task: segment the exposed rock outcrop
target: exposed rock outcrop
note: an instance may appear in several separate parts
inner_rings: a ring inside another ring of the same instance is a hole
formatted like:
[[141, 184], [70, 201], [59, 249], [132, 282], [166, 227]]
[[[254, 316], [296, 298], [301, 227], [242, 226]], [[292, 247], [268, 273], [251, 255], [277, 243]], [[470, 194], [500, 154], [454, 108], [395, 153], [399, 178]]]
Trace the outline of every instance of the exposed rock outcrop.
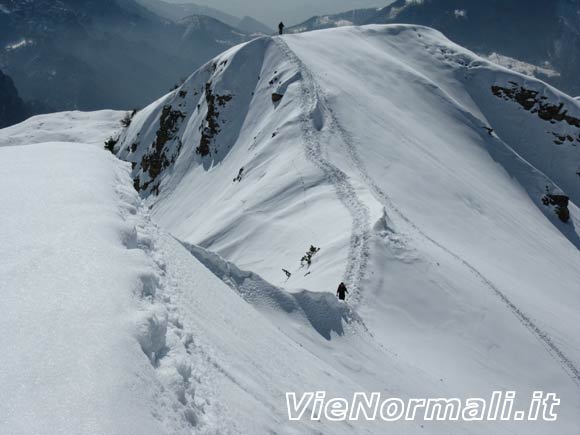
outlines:
[[[564, 103], [553, 103], [549, 101], [548, 96], [540, 95], [538, 91], [527, 89], [515, 82], [509, 81], [510, 87], [504, 87], [495, 85], [491, 87], [492, 93], [499, 98], [517, 103], [525, 110], [537, 115], [539, 118], [552, 124], [560, 122], [565, 122], [569, 125], [580, 129], [580, 118], [570, 115]], [[580, 131], [573, 136], [570, 134], [552, 133], [555, 138], [553, 142], [558, 145], [564, 144], [567, 141], [573, 144], [576, 142], [580, 143]]]
[[[144, 155], [141, 161], [142, 174], [148, 174], [149, 180], [143, 183], [138, 175], [134, 180], [134, 185], [137, 191], [145, 190], [155, 182], [160, 173], [176, 160], [180, 152], [182, 144], [180, 138], [175, 136], [179, 130], [181, 122], [187, 115], [179, 110], [174, 110], [170, 104], [163, 107], [156, 136], [156, 140], [151, 146], [149, 152]], [[168, 157], [165, 147], [168, 142], [175, 139], [178, 143], [174, 153]], [[159, 190], [159, 183], [152, 188], [152, 193], [158, 194]]]
[[212, 151], [211, 147], [213, 139], [220, 133], [221, 129], [218, 121], [220, 113], [219, 112], [218, 107], [225, 107], [226, 103], [232, 99], [232, 96], [228, 94], [220, 95], [214, 93], [212, 89], [212, 82], [207, 82], [205, 86], [205, 97], [207, 105], [207, 112], [204, 121], [200, 126], [201, 136], [199, 146], [196, 148], [196, 152], [203, 157], [210, 155]]
[[547, 206], [553, 206], [555, 211], [559, 218], [563, 222], [568, 222], [570, 217], [570, 213], [568, 207], [569, 201], [569, 197], [560, 192], [551, 193], [547, 192], [542, 199], [543, 204]]

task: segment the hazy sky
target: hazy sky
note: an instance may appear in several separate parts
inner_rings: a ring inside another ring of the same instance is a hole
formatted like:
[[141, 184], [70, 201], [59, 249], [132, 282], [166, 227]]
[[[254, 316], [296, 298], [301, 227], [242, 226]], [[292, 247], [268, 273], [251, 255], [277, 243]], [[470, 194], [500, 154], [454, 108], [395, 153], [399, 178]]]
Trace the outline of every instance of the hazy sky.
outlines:
[[394, 0], [168, 0], [177, 3], [190, 2], [210, 6], [236, 16], [241, 16], [250, 15], [257, 19], [274, 28], [281, 19], [288, 25], [296, 24], [305, 20], [314, 15], [326, 14], [340, 12], [352, 9], [371, 7], [383, 7], [390, 3]]

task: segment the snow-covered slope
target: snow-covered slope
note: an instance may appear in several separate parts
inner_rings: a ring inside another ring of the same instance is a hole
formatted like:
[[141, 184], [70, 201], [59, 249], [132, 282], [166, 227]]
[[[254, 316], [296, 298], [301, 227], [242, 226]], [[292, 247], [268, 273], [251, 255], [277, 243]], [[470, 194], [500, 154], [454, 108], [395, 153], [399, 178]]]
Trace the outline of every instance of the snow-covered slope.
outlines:
[[81, 143], [101, 146], [110, 137], [118, 136], [121, 130], [121, 120], [124, 116], [124, 112], [108, 110], [89, 113], [77, 111], [71, 112], [64, 112], [34, 116], [19, 124], [3, 129], [0, 135], [0, 146], [7, 146], [24, 145], [51, 142], [64, 142]]
[[[577, 177], [580, 103], [549, 86], [497, 66], [452, 43], [434, 30], [415, 26], [370, 26], [258, 39], [229, 50], [192, 75], [181, 87], [136, 114], [120, 134], [121, 112], [63, 113], [39, 117], [0, 132], [0, 176], [7, 186], [0, 191], [0, 287], [7, 309], [0, 321], [0, 345], [11, 358], [0, 370], [1, 433], [281, 433], [578, 434], [580, 398], [580, 344], [576, 320], [580, 308], [578, 235], [580, 190]], [[331, 396], [352, 397], [353, 392], [380, 392], [387, 397], [489, 397], [493, 390], [513, 390], [525, 398], [537, 389], [558, 394], [561, 400], [557, 422], [374, 422], [288, 421], [285, 393], [324, 390]], [[570, 220], [564, 224], [541, 199], [546, 187], [569, 195]], [[332, 293], [343, 279], [350, 290], [347, 304], [339, 303]], [[102, 148], [102, 141], [120, 133], [116, 159]], [[312, 245], [311, 265], [300, 262]]]
[[580, 2], [576, 0], [485, 0], [396, 0], [377, 10], [359, 9], [337, 14], [314, 17], [287, 30], [291, 32], [301, 32], [350, 25], [387, 24], [402, 23], [429, 26], [442, 32], [453, 41], [483, 55], [492, 57], [502, 65], [538, 77], [567, 92], [576, 94], [580, 89], [579, 73], [580, 67]]
[[[0, 287], [3, 297], [0, 344], [6, 353], [0, 371], [2, 414], [0, 432], [9, 434], [54, 433], [121, 434], [256, 433], [310, 433], [319, 430], [349, 433], [349, 426], [287, 421], [284, 392], [300, 388], [317, 389], [323, 383], [330, 393], [340, 395], [375, 387], [378, 373], [413, 372], [411, 378], [389, 381], [389, 390], [400, 393], [438, 390], [439, 385], [373, 344], [356, 315], [330, 295], [307, 293], [292, 295], [196, 246], [183, 246], [151, 221], [148, 209], [131, 186], [130, 167], [91, 142], [97, 134], [116, 132], [124, 113], [119, 112], [73, 113], [40, 116], [0, 133], [0, 175], [5, 182], [0, 197], [4, 209], [0, 221]], [[23, 141], [22, 131], [29, 131], [28, 142]], [[369, 359], [362, 369], [358, 358]], [[41, 142], [43, 133], [51, 142]], [[420, 431], [418, 422], [412, 431]]]
[[[394, 395], [441, 393], [440, 384], [374, 343], [358, 315], [331, 295], [307, 292], [291, 294], [197, 246], [182, 245], [151, 221], [149, 211], [132, 188], [128, 166], [93, 142], [100, 136], [116, 133], [123, 112], [68, 113], [39, 116], [0, 132], [0, 175], [5, 183], [0, 198], [4, 207], [0, 223], [0, 284], [5, 310], [0, 322], [3, 332], [0, 343], [6, 354], [0, 373], [2, 413], [1, 432], [11, 434], [52, 433], [136, 434], [239, 433], [309, 433], [318, 432], [351, 433], [350, 425], [286, 420], [285, 391], [326, 389], [329, 394], [347, 396], [358, 390], [386, 389]], [[419, 421], [409, 428], [410, 433], [421, 433]], [[379, 430], [374, 423], [361, 423], [369, 431]], [[408, 377], [389, 379], [395, 373], [407, 373]]]
[[[197, 72], [180, 88], [140, 112], [121, 141], [119, 156], [133, 163], [135, 184], [150, 199], [155, 219], [179, 239], [215, 251], [239, 267], [259, 273], [268, 282], [292, 291], [332, 292], [342, 278], [352, 290], [351, 303], [376, 339], [407, 361], [419, 364], [429, 375], [464, 393], [510, 386], [525, 390], [540, 386], [558, 389], [569, 404], [578, 403], [580, 350], [574, 318], [580, 307], [578, 236], [579, 167], [580, 109], [577, 102], [542, 82], [503, 69], [446, 40], [439, 32], [416, 26], [369, 26], [259, 39], [230, 50]], [[553, 193], [562, 188], [571, 199], [569, 223], [560, 223], [552, 208], [540, 202], [547, 186]], [[312, 244], [320, 248], [310, 268], [300, 266], [300, 259]], [[571, 424], [577, 419], [571, 415], [561, 420]], [[273, 93], [284, 96], [274, 103]]]

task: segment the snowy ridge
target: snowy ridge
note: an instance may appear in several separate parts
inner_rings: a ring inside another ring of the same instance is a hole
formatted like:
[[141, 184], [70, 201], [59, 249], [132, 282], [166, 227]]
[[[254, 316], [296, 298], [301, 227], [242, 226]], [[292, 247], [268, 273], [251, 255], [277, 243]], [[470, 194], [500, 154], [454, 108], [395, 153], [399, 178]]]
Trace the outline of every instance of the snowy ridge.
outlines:
[[[427, 235], [403, 214], [374, 182], [360, 161], [353, 146], [351, 137], [340, 124], [330, 109], [326, 110], [331, 122], [331, 130], [340, 134], [355, 167], [364, 181], [382, 204], [392, 211], [415, 231], [466, 267], [472, 272], [492, 291], [500, 298], [526, 328], [545, 346], [548, 351], [562, 366], [580, 388], [580, 370], [553, 341], [547, 333], [543, 331], [504, 294], [472, 265], [464, 259]], [[311, 122], [324, 116], [314, 112], [317, 108], [329, 106], [324, 99], [323, 94], [312, 75], [307, 68], [281, 39], [276, 39], [279, 46], [299, 67], [303, 77], [302, 82], [308, 86], [304, 91], [303, 101], [309, 101], [313, 95], [315, 100], [311, 104], [314, 108], [310, 114], [306, 111], [303, 120], [306, 126]], [[364, 205], [359, 203], [351, 213], [353, 217], [353, 229], [351, 237], [351, 252], [348, 257], [350, 262], [361, 257], [368, 257], [369, 253], [368, 241], [370, 237], [370, 230], [368, 226], [368, 211]], [[345, 275], [349, 277], [346, 281], [353, 287], [357, 289], [364, 276], [362, 274], [355, 279], [351, 277], [352, 265], [349, 261]], [[329, 163], [316, 163], [326, 172], [332, 173], [336, 168], [328, 169]], [[362, 244], [362, 254], [353, 254], [358, 244]], [[351, 186], [349, 190], [353, 202], [358, 202]], [[550, 180], [543, 176], [541, 187], [549, 184]], [[306, 136], [306, 143], [317, 142]], [[361, 221], [358, 217], [357, 211], [366, 218]], [[339, 197], [347, 196], [337, 188]], [[360, 268], [362, 273], [366, 267], [366, 260]], [[320, 150], [312, 152], [320, 159]], [[578, 235], [574, 232], [572, 241], [576, 242]], [[525, 161], [516, 154], [519, 163]], [[580, 243], [575, 244], [580, 250]], [[357, 232], [364, 231], [362, 236]], [[344, 177], [345, 173], [339, 172]], [[304, 130], [309, 131], [307, 126]], [[346, 206], [350, 209], [347, 201]]]
[[[254, 295], [246, 300], [256, 306], [272, 304], [277, 292], [333, 292], [341, 278], [353, 293], [349, 302], [370, 332], [376, 346], [387, 347], [406, 361], [438, 358], [437, 368], [449, 363], [475, 374], [484, 385], [496, 384], [498, 377], [481, 355], [491, 351], [498, 364], [520, 371], [509, 383], [538, 384], [538, 371], [549, 365], [570, 396], [578, 396], [580, 350], [569, 319], [580, 302], [574, 290], [577, 278], [579, 211], [575, 204], [580, 198], [579, 168], [580, 112], [577, 102], [544, 83], [499, 67], [446, 40], [441, 34], [425, 27], [396, 25], [345, 28], [277, 38], [261, 38], [228, 51], [191, 76], [182, 87], [138, 114], [120, 142], [119, 156], [134, 163], [133, 176], [149, 183], [142, 193], [153, 207], [153, 217], [188, 247], [216, 252], [222, 261], [255, 273], [268, 303]], [[167, 156], [167, 168], [155, 173], [154, 185], [142, 157], [153, 152], [167, 107], [181, 111], [170, 138], [159, 150]], [[570, 221], [561, 223], [553, 208], [541, 204], [546, 190], [568, 194]], [[309, 267], [296, 264], [310, 243], [321, 248]], [[518, 355], [535, 355], [520, 362], [514, 349], [506, 352], [504, 340], [519, 342]], [[227, 273], [212, 260], [209, 265], [222, 279]], [[467, 379], [461, 374], [451, 383], [462, 389]], [[420, 358], [408, 346], [409, 341], [422, 348]], [[208, 145], [209, 155], [199, 154], [200, 144]], [[441, 346], [462, 362], [440, 353]], [[546, 296], [547, 287], [558, 294]], [[267, 317], [279, 322], [267, 309]]]
[[579, 38], [578, 3], [574, 0], [555, 0], [548, 3], [541, 1], [526, 4], [526, 9], [516, 2], [506, 4], [502, 2], [484, 3], [478, 0], [439, 0], [421, 1], [397, 0], [377, 10], [359, 9], [333, 15], [314, 17], [287, 30], [291, 32], [303, 32], [348, 25], [357, 25], [405, 23], [432, 27], [441, 31], [451, 40], [476, 52], [485, 57], [490, 56], [490, 60], [519, 72], [535, 76], [569, 93], [578, 94], [578, 58], [573, 54]]
[[[307, 141], [314, 139], [319, 140], [315, 134], [304, 138], [305, 146], [313, 149], [309, 157], [293, 148], [284, 149], [285, 139], [279, 139], [286, 133], [279, 128], [297, 109], [282, 102], [277, 111], [271, 114], [268, 106], [252, 104], [251, 90], [257, 85], [256, 78], [261, 77], [272, 82], [267, 89], [259, 90], [260, 98], [269, 99], [272, 92], [284, 92], [297, 84], [300, 77], [294, 66], [269, 38], [259, 38], [246, 45], [246, 50], [231, 50], [202, 69], [180, 89], [137, 115], [127, 133], [121, 140], [120, 156], [136, 163], [134, 173], [145, 193], [159, 189], [162, 196], [182, 190], [184, 185], [194, 181], [184, 181], [199, 170], [210, 172], [218, 170], [224, 175], [219, 184], [229, 191], [237, 187], [231, 181], [243, 166], [245, 172], [239, 186], [249, 197], [253, 188], [250, 181], [269, 165], [269, 160], [274, 158], [290, 162], [295, 171], [303, 171], [298, 185], [288, 176], [285, 165], [280, 165], [276, 171], [267, 170], [265, 181], [269, 180], [277, 192], [270, 192], [272, 201], [278, 195], [288, 196], [288, 208], [295, 208], [288, 216], [305, 214], [291, 223], [289, 227], [307, 226], [305, 222], [311, 219], [317, 224], [303, 237], [302, 250], [319, 241], [321, 229], [316, 227], [322, 223], [314, 210], [307, 206], [312, 188], [325, 198], [335, 195], [335, 186], [318, 181], [328, 179], [327, 175], [320, 174], [309, 162], [317, 157], [316, 145]], [[184, 114], [175, 125], [174, 139], [168, 141], [162, 153], [165, 157], [158, 157], [154, 149], [139, 145], [157, 140], [158, 122], [165, 106]], [[203, 157], [197, 152], [200, 142], [210, 136], [205, 134], [208, 121], [207, 83], [211, 85], [209, 94], [215, 98], [233, 96], [232, 100], [219, 107], [219, 133], [210, 139], [211, 156]], [[226, 216], [225, 228], [210, 229], [204, 239], [197, 242], [207, 248], [223, 240], [223, 232], [234, 226], [240, 227], [235, 219], [244, 219], [243, 206], [234, 210], [223, 209], [220, 213]], [[291, 264], [297, 261], [303, 253], [296, 252], [286, 262], [272, 266], [276, 276], [272, 281], [272, 273], [265, 279], [278, 283], [284, 276], [281, 272], [282, 267], [294, 273], [292, 280], [298, 288], [305, 279], [296, 280], [302, 273]], [[141, 164], [145, 156], [168, 161], [175, 159], [170, 171], [163, 171], [151, 181], [151, 171], [143, 170]], [[273, 62], [269, 71], [261, 71], [262, 65], [256, 60], [274, 57], [285, 64], [279, 67]], [[206, 193], [209, 201], [221, 201], [218, 185], [214, 183]], [[340, 188], [345, 187], [345, 176], [334, 171], [331, 182]], [[256, 119], [254, 129], [243, 129], [244, 116]], [[239, 140], [247, 143], [245, 151], [233, 146]], [[240, 79], [238, 71], [241, 66], [250, 83]], [[277, 201], [266, 202], [268, 208], [278, 208]], [[286, 236], [272, 234], [273, 239], [284, 240]], [[276, 179], [286, 180], [284, 186], [278, 186]], [[324, 249], [317, 257], [322, 260], [326, 254]], [[268, 147], [267, 139], [275, 143], [275, 147]], [[241, 200], [251, 206], [252, 198]], [[341, 220], [350, 220], [348, 216], [341, 216]], [[301, 278], [309, 279], [311, 273]], [[351, 192], [348, 201], [354, 198]]]

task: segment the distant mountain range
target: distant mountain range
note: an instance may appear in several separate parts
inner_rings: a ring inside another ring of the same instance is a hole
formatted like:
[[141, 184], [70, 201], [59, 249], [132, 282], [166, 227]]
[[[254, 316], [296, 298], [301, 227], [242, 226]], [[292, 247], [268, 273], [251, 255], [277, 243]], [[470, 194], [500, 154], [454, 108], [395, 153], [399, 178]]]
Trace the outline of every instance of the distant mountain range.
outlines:
[[176, 22], [188, 16], [195, 15], [205, 15], [219, 20], [233, 27], [241, 20], [239, 18], [221, 11], [217, 9], [192, 3], [171, 3], [160, 0], [137, 0], [138, 3], [158, 15], [165, 18]]
[[349, 25], [404, 23], [425, 25], [439, 30], [452, 40], [482, 55], [492, 56], [491, 60], [520, 71], [535, 75], [573, 95], [580, 95], [580, 0], [424, 0], [418, 1], [398, 0], [388, 6], [378, 9], [362, 9], [339, 14], [314, 17], [288, 30], [293, 33]]
[[[107, 108], [122, 109], [138, 108], [157, 98], [179, 83], [211, 58], [236, 44], [250, 40], [257, 33], [273, 33], [269, 27], [250, 17], [238, 18], [213, 8], [194, 4], [175, 4], [155, 0], [0, 0], [0, 67], [14, 82], [23, 101], [34, 101], [34, 112], [77, 109], [92, 110]], [[415, 1], [399, 0], [386, 7], [355, 10], [339, 14], [315, 17], [287, 31], [297, 32], [334, 27], [380, 23], [409, 23], [426, 25], [442, 31], [446, 36], [495, 62], [521, 72], [541, 78], [572, 95], [580, 95], [580, 0], [529, 0], [523, 7], [520, 0], [430, 0]]]
[[36, 101], [55, 110], [75, 109], [90, 110], [105, 108], [125, 109], [142, 106], [161, 95], [215, 55], [232, 46], [249, 39], [247, 34], [211, 17], [200, 15], [193, 15], [176, 22], [160, 17], [132, 0], [32, 0], [24, 2], [15, 0], [0, 0], [0, 67], [13, 78], [22, 98]]
[[259, 33], [270, 34], [275, 31], [256, 19], [247, 16], [240, 18], [226, 13], [222, 11], [208, 6], [200, 5], [193, 3], [171, 3], [160, 0], [136, 0], [142, 5], [151, 11], [164, 18], [177, 22], [191, 15], [205, 15], [219, 20], [248, 34]]

